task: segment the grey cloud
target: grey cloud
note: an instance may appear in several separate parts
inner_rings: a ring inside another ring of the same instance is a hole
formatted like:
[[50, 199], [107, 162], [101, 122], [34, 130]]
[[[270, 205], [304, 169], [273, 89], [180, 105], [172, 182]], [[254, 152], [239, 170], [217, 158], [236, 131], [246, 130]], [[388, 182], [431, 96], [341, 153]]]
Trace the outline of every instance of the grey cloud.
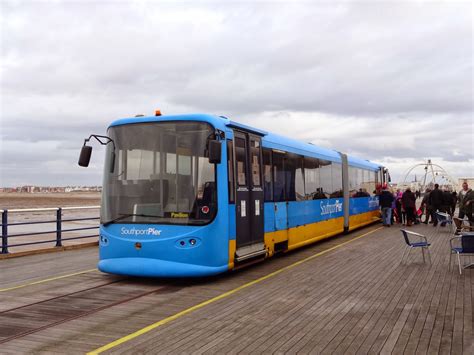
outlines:
[[[58, 179], [89, 179], [72, 168], [62, 175], [53, 173], [76, 161], [75, 149], [90, 132], [103, 133], [111, 120], [160, 108], [166, 113], [207, 112], [226, 115], [234, 119], [374, 160], [437, 157], [454, 163], [473, 159], [473, 58], [472, 3], [424, 2], [257, 3], [251, 2], [225, 3], [84, 2], [38, 2], [2, 1], [0, 5], [2, 33], [0, 77], [2, 107], [0, 111], [2, 183], [14, 184], [18, 176], [25, 178], [32, 175], [21, 168], [21, 159], [28, 160], [30, 166], [45, 159], [49, 161], [47, 177], [52, 184]], [[38, 143], [32, 151], [15, 152], [17, 141]], [[99, 182], [99, 169], [91, 175]], [[43, 156], [37, 156], [34, 151], [43, 148]], [[59, 143], [54, 148], [49, 145], [52, 140]]]

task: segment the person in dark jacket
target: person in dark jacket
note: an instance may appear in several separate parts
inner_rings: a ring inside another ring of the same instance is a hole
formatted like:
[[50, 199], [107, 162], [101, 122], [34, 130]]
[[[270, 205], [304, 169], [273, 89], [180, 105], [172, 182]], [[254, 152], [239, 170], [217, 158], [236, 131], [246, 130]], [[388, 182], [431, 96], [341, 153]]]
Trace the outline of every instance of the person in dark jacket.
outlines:
[[447, 189], [446, 188], [443, 192], [443, 200], [442, 211], [447, 213], [452, 216], [453, 215], [452, 206], [452, 196], [451, 192]]
[[[421, 207], [425, 214], [425, 221], [423, 221], [423, 223], [428, 224], [431, 216], [431, 206], [429, 203], [429, 198], [431, 190], [430, 189], [426, 189], [426, 190], [421, 203]], [[434, 220], [430, 221], [433, 222], [433, 221]]]
[[453, 191], [451, 196], [452, 200], [451, 199], [452, 203], [451, 206], [452, 215], [453, 217], [456, 209], [457, 201], [457, 192], [455, 191]]
[[474, 209], [474, 190], [469, 188], [467, 182], [464, 182], [462, 185], [463, 189], [459, 192], [458, 196], [459, 206], [459, 213], [458, 217], [461, 219], [467, 217], [472, 227], [474, 224], [474, 217], [473, 213]]
[[434, 226], [436, 227], [438, 223], [436, 212], [441, 211], [442, 211], [443, 201], [444, 203], [443, 193], [439, 188], [439, 184], [435, 184], [434, 190], [430, 193], [429, 199], [429, 203], [431, 207], [431, 210], [433, 225]]
[[410, 188], [407, 188], [402, 197], [402, 204], [407, 214], [407, 226], [411, 226], [415, 221], [416, 198], [415, 194], [412, 192]]
[[416, 198], [417, 199], [421, 197], [421, 194], [419, 190], [416, 190], [415, 194]]
[[386, 185], [384, 185], [384, 187], [382, 191], [379, 196], [379, 204], [381, 208], [383, 225], [387, 227], [390, 227], [391, 223], [391, 216], [392, 212], [391, 208], [394, 197], [392, 193], [388, 190]]

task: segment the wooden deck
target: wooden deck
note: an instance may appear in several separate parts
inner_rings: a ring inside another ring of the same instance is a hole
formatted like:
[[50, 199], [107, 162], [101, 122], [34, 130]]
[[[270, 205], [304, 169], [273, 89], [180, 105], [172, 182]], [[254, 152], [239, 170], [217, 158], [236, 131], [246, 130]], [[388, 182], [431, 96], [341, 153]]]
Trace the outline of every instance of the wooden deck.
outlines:
[[[420, 250], [413, 250], [407, 263], [399, 264], [405, 247], [398, 227], [382, 228], [375, 226], [317, 244], [239, 271], [218, 277], [198, 280], [149, 280], [127, 279], [91, 272], [1, 292], [0, 325], [0, 342], [3, 329], [8, 329], [9, 309], [23, 306], [21, 315], [24, 322], [29, 322], [29, 308], [32, 303], [44, 301], [39, 309], [48, 309], [48, 299], [74, 292], [60, 304], [74, 306], [77, 315], [83, 306], [90, 313], [0, 344], [1, 353], [34, 352], [55, 352], [82, 353], [97, 349], [154, 323], [154, 329], [112, 346], [107, 352], [132, 353], [244, 353], [347, 353], [351, 354], [382, 353], [419, 353], [474, 354], [473, 316], [474, 270], [465, 269], [460, 277], [456, 267], [448, 268], [450, 235], [443, 229], [439, 231], [432, 226], [418, 225], [409, 229], [426, 235], [431, 243], [432, 264], [423, 264]], [[5, 270], [23, 272], [19, 259], [0, 261]], [[40, 271], [41, 255], [26, 263], [30, 266], [37, 264], [36, 272], [46, 278], [50, 269]], [[169, 317], [211, 299], [210, 303], [170, 320]], [[259, 279], [306, 258], [311, 259], [264, 279]], [[113, 306], [94, 311], [93, 307], [103, 306], [107, 293]], [[69, 272], [81, 271], [75, 256]], [[82, 261], [89, 266], [95, 255], [89, 252]], [[11, 276], [2, 288], [16, 286]], [[35, 271], [29, 270], [30, 280], [36, 281]], [[341, 245], [313, 258], [319, 252]], [[39, 310], [31, 307], [31, 314], [38, 314]], [[228, 295], [219, 299], [214, 298], [229, 291]], [[261, 280], [251, 285], [247, 283], [257, 279]], [[232, 292], [243, 284], [247, 287]], [[91, 287], [97, 287], [97, 292], [90, 292]], [[164, 324], [155, 323], [168, 318]]]

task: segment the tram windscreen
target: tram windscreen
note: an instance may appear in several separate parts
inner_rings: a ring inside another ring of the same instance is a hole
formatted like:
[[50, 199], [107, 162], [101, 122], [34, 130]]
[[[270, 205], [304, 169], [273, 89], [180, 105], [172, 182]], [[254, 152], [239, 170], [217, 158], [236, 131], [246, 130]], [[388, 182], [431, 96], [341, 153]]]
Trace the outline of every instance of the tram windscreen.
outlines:
[[[201, 122], [173, 121], [119, 125], [110, 128], [108, 134], [115, 142], [115, 155], [112, 144], [107, 144], [102, 198], [101, 223], [142, 223], [187, 224], [200, 225], [209, 223], [215, 216], [217, 208], [215, 165], [209, 163], [206, 153], [207, 143], [214, 131], [210, 125]], [[115, 156], [114, 171], [110, 173], [111, 161]]]

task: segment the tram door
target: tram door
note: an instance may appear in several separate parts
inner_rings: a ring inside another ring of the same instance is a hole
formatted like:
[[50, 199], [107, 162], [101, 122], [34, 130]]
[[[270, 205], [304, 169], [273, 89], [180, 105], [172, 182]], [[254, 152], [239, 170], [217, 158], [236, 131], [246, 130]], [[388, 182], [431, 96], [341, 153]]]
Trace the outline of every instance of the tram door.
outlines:
[[262, 184], [262, 172], [261, 161], [262, 157], [261, 146], [261, 138], [255, 135], [234, 130], [235, 165], [236, 177], [236, 231], [237, 257], [242, 256], [246, 254], [245, 249], [249, 254], [258, 252], [264, 249], [264, 194]]

